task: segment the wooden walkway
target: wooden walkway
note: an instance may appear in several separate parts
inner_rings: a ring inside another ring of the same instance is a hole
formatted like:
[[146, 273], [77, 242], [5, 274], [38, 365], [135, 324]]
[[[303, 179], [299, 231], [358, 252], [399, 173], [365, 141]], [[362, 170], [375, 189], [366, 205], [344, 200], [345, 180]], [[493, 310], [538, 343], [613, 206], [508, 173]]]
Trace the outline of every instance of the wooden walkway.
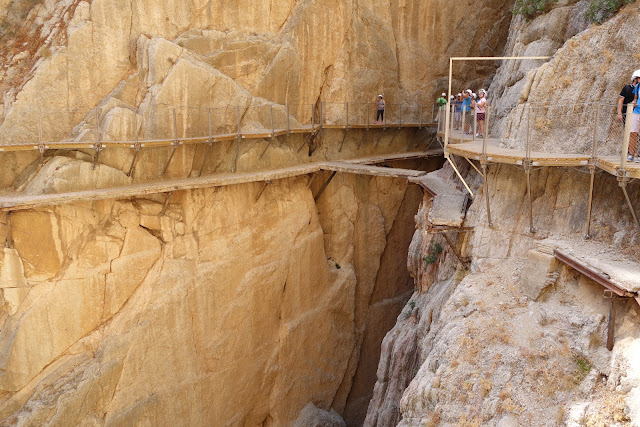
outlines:
[[97, 142], [93, 141], [80, 141], [40, 142], [5, 144], [0, 145], [0, 152], [66, 149], [96, 149], [99, 145], [99, 149], [114, 148], [136, 148], [163, 147], [180, 145], [199, 144], [208, 142], [213, 143], [241, 140], [272, 138], [290, 134], [316, 134], [323, 129], [377, 129], [381, 130], [388, 129], [419, 128], [434, 128], [438, 125], [431, 123], [391, 123], [384, 125], [352, 125], [344, 124], [326, 125], [308, 124], [289, 129], [283, 128], [269, 129], [263, 128], [249, 129], [240, 133], [235, 133], [208, 135], [193, 137], [171, 138], [130, 141], [106, 140]]
[[[548, 153], [531, 151], [529, 159], [532, 166], [545, 166], [552, 167], [556, 166], [573, 167], [588, 166], [592, 155], [573, 153]], [[525, 149], [512, 149], [499, 146], [500, 141], [496, 139], [487, 139], [487, 162], [518, 165], [523, 165], [527, 157]], [[640, 178], [640, 163], [628, 162], [624, 172], [621, 167], [621, 160], [619, 156], [595, 156], [595, 166], [617, 177]], [[483, 154], [483, 142], [478, 140], [459, 143], [455, 140], [447, 145], [445, 153], [480, 161]]]
[[176, 191], [234, 185], [257, 182], [267, 182], [312, 174], [323, 170], [327, 171], [396, 178], [407, 178], [421, 176], [426, 172], [405, 169], [371, 166], [382, 161], [388, 161], [434, 157], [442, 154], [441, 148], [420, 152], [402, 153], [354, 159], [345, 161], [319, 162], [311, 163], [273, 170], [265, 171], [237, 173], [222, 173], [193, 178], [187, 178], [134, 184], [127, 186], [54, 194], [32, 195], [16, 194], [4, 195], [0, 197], [0, 211], [12, 211], [30, 209], [38, 207], [53, 206], [77, 202], [113, 199], [123, 199], [161, 193], [167, 193]]

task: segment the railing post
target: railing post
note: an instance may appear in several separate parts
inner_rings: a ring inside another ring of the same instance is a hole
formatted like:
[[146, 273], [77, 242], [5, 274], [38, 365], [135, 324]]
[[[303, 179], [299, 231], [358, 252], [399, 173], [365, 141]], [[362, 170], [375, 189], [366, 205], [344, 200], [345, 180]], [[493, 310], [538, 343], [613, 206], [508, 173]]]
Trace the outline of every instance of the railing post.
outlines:
[[402, 116], [402, 104], [399, 104], [399, 125], [401, 129], [403, 123]]
[[346, 102], [346, 123], [345, 127], [348, 128], [349, 126], [349, 104], [350, 103]]
[[422, 124], [423, 108], [422, 104], [419, 104], [419, 129], [423, 128], [422, 127]]
[[597, 104], [595, 106], [596, 110], [595, 115], [594, 132], [593, 136], [592, 153], [591, 157], [594, 161], [597, 153], [598, 137], [599, 133], [600, 115], [600, 106], [601, 105]]
[[289, 133], [291, 132], [290, 123], [290, 106], [288, 102], [286, 105], [287, 124], [287, 133]]
[[475, 141], [477, 130], [477, 106], [474, 110], [473, 117], [473, 133], [472, 140]]
[[624, 132], [624, 136], [622, 145], [621, 162], [621, 170], [626, 174], [627, 155], [630, 143], [631, 124], [632, 118], [633, 110], [636, 104], [630, 102], [627, 107], [627, 112]]
[[273, 104], [271, 104], [270, 107], [270, 112], [271, 130], [272, 130], [271, 134], [271, 138], [273, 138], [275, 133], [274, 125], [273, 108]]
[[311, 117], [312, 131], [314, 131], [315, 127], [314, 114], [315, 116], [315, 104], [311, 104]]
[[323, 125], [323, 101], [319, 101], [320, 106], [319, 111], [319, 124], [322, 129]]
[[367, 125], [366, 129], [369, 130], [370, 128], [370, 109], [369, 104], [365, 103], [365, 107], [367, 111]]
[[[455, 106], [452, 105], [451, 108], [446, 110], [445, 118], [445, 122], [443, 125], [444, 131], [446, 134], [448, 129], [449, 131], [449, 137], [452, 138], [453, 136], [455, 117]], [[446, 115], [452, 116], [453, 115], [454, 116], [449, 118], [450, 128], [451, 129], [447, 128], [446, 124], [447, 122]]]
[[436, 121], [435, 120], [435, 103], [432, 107], [432, 122]]
[[530, 157], [530, 127], [531, 119], [530, 121], [531, 115], [531, 106], [530, 104], [526, 106], [528, 110], [527, 117], [526, 138], [526, 140], [525, 155], [528, 160]]
[[240, 106], [237, 106], [237, 133], [239, 140], [241, 137], [241, 133], [242, 135], [241, 128], [241, 119], [240, 110]]
[[460, 142], [462, 143], [463, 142], [466, 128], [466, 111], [463, 106], [462, 113], [462, 121]]

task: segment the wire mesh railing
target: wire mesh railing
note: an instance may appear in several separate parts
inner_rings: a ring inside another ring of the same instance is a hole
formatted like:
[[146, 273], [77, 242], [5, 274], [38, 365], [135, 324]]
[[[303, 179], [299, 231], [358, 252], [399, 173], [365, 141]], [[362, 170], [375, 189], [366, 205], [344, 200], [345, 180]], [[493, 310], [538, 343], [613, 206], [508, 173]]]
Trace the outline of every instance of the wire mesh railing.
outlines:
[[[638, 158], [640, 154], [640, 144], [634, 144], [635, 134], [630, 134], [630, 127], [625, 127], [625, 123], [633, 118], [632, 108], [622, 118], [618, 113], [616, 104], [599, 103], [581, 104], [540, 104], [531, 103], [519, 105], [507, 112], [492, 106], [487, 106], [484, 120], [479, 120], [477, 110], [458, 109], [455, 105], [448, 105], [450, 118], [447, 143], [467, 142], [481, 138], [486, 131], [491, 140], [504, 148], [524, 150], [528, 156], [532, 153], [544, 153], [550, 157], [557, 156], [576, 155], [582, 157], [619, 159], [624, 167], [627, 152], [632, 157]], [[444, 133], [445, 129], [444, 120], [439, 120], [438, 131]]]

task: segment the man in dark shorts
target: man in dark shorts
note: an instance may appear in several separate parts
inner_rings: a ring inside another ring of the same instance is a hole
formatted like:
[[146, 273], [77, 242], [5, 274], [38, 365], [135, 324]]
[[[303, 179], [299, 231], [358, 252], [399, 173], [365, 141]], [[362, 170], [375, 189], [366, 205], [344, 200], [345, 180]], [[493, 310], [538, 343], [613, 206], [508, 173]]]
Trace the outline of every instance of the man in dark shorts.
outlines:
[[636, 70], [632, 76], [632, 83], [624, 86], [620, 93], [618, 102], [617, 115], [617, 120], [622, 122], [624, 125], [626, 122], [626, 118], [627, 104], [633, 102], [634, 98], [634, 89], [636, 85], [640, 82], [640, 70]]

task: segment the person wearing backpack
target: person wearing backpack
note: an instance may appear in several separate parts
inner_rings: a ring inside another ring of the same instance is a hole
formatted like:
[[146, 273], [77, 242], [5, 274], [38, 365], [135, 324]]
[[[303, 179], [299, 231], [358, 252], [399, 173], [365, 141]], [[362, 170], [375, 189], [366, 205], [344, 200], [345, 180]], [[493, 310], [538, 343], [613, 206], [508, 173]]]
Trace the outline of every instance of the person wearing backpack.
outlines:
[[444, 115], [445, 107], [448, 103], [446, 97], [446, 93], [442, 93], [441, 97], [439, 97], [436, 101], [437, 106], [438, 104], [438, 120], [440, 123], [443, 119]]
[[[633, 101], [636, 105], [633, 110], [629, 143], [627, 160], [632, 161], [635, 159], [635, 162], [640, 163], [640, 156], [635, 157], [636, 153], [637, 144], [638, 140], [638, 134], [640, 131], [640, 105], [638, 105], [638, 95], [640, 91], [640, 83], [637, 83], [634, 88], [634, 97]], [[632, 76], [638, 76], [637, 81], [640, 80], [640, 70], [636, 70]]]

